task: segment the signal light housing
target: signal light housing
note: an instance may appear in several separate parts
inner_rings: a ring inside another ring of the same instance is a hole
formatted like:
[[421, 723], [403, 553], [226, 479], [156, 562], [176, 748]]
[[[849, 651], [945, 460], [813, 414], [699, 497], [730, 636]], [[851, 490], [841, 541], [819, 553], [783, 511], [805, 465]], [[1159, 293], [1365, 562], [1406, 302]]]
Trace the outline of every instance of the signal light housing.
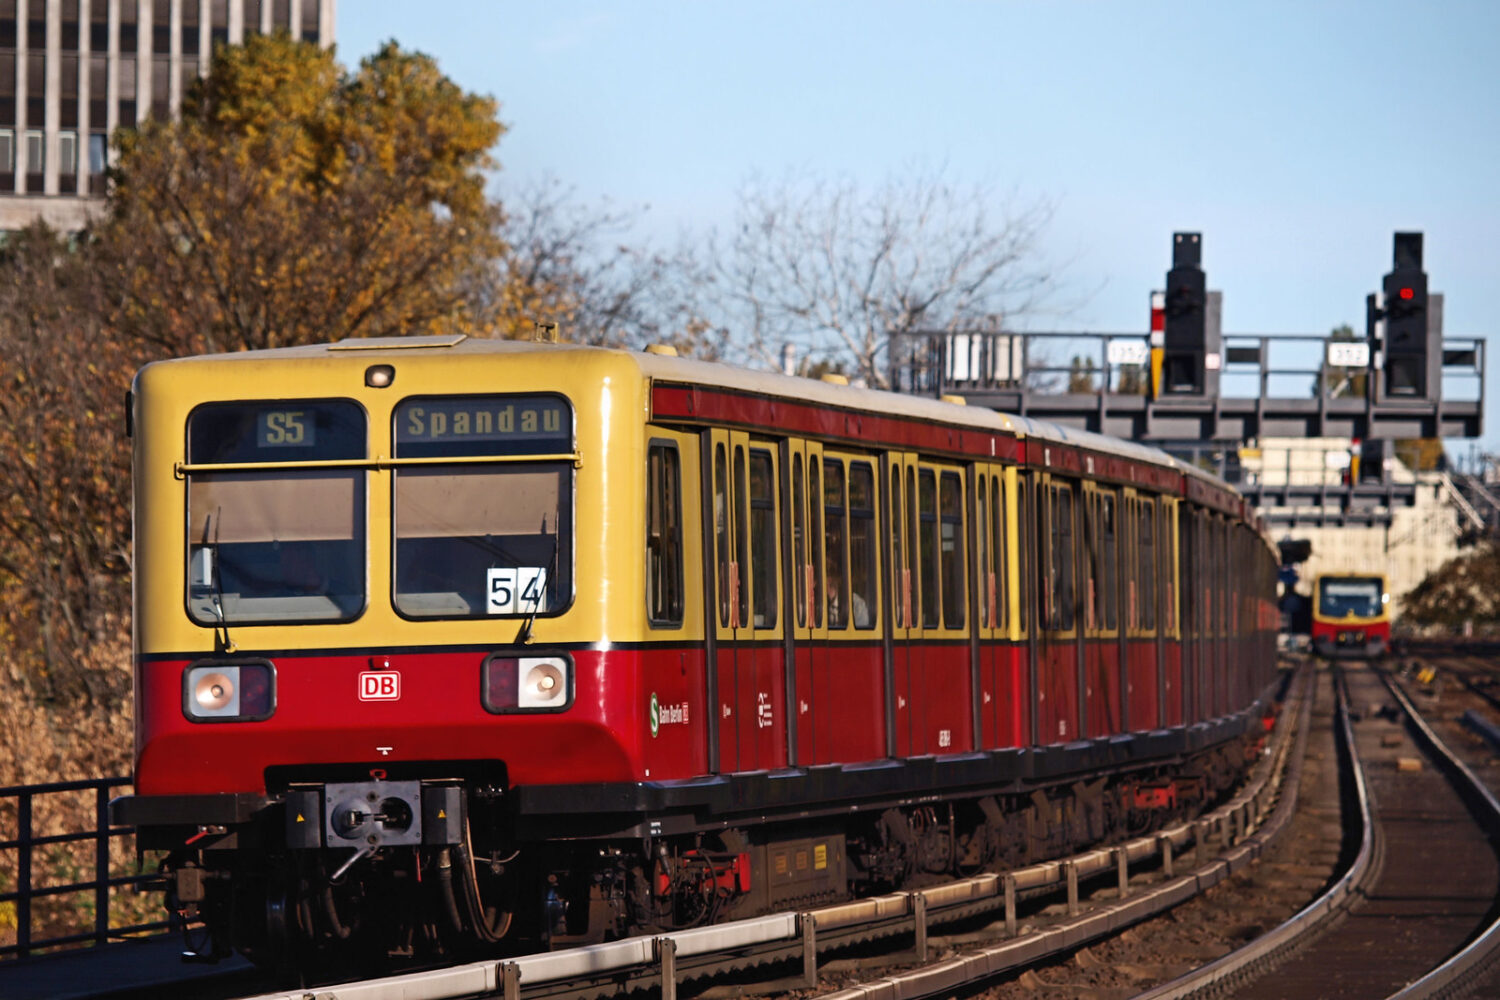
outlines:
[[572, 661], [562, 654], [519, 656], [492, 654], [484, 663], [482, 674], [482, 704], [487, 711], [496, 714], [563, 712], [572, 705], [574, 694]]
[[266, 660], [232, 662], [202, 661], [190, 665], [183, 673], [183, 709], [185, 717], [194, 722], [234, 722], [259, 721], [270, 717], [275, 711], [275, 673], [273, 665]]

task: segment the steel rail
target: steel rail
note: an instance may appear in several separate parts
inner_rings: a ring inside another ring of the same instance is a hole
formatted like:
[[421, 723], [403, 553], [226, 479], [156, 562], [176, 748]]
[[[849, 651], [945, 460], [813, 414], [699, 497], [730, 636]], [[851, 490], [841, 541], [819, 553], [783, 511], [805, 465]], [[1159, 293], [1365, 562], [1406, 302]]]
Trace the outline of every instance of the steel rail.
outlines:
[[1382, 841], [1373, 813], [1373, 805], [1358, 752], [1348, 711], [1348, 693], [1340, 673], [1336, 675], [1338, 686], [1337, 709], [1340, 759], [1350, 772], [1361, 831], [1360, 847], [1348, 870], [1330, 888], [1285, 922], [1251, 943], [1183, 976], [1139, 995], [1135, 1000], [1176, 1000], [1213, 994], [1233, 985], [1243, 984], [1301, 947], [1345, 910], [1379, 875], [1382, 867]]
[[[508, 1000], [615, 995], [632, 989], [657, 987], [664, 1000], [674, 1000], [678, 983], [765, 964], [802, 962], [802, 974], [792, 986], [816, 987], [818, 954], [878, 938], [911, 936], [917, 960], [926, 961], [929, 928], [1003, 910], [1007, 940], [955, 968], [952, 962], [926, 967], [932, 992], [1023, 965], [1113, 932], [1198, 894], [1252, 862], [1288, 820], [1313, 700], [1307, 670], [1295, 679], [1299, 712], [1283, 712], [1276, 722], [1275, 750], [1255, 766], [1248, 787], [1208, 815], [1111, 847], [999, 874], [987, 874], [925, 889], [899, 892], [798, 913], [791, 912], [667, 934], [642, 936], [562, 951], [489, 961], [372, 980], [265, 994], [249, 1000], [444, 1000], [457, 997], [498, 996]], [[1025, 894], [1067, 889], [1069, 917], [1044, 931], [1018, 936], [1017, 900]], [[1078, 896], [1080, 883], [1115, 873], [1121, 899], [1083, 913]], [[1158, 858], [1167, 881], [1149, 888], [1130, 887], [1129, 867]], [[1176, 854], [1191, 843], [1196, 870], [1175, 876]], [[1209, 859], [1210, 838], [1217, 839], [1218, 855]], [[920, 995], [882, 991], [885, 997]]]
[[[1500, 836], [1500, 801], [1431, 728], [1412, 703], [1403, 688], [1387, 673], [1382, 671], [1382, 680], [1403, 709], [1414, 736], [1446, 771], [1460, 795], [1475, 813], [1493, 841]], [[1497, 919], [1461, 950], [1439, 966], [1393, 995], [1389, 1000], [1415, 1000], [1462, 994], [1472, 982], [1485, 972], [1500, 951], [1500, 919]]]

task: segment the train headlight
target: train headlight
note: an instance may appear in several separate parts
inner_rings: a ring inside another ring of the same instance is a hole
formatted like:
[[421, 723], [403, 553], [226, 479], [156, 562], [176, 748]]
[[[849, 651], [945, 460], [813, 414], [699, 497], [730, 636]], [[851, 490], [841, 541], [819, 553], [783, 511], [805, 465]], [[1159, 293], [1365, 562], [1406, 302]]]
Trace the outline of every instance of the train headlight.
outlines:
[[253, 721], [269, 717], [274, 709], [274, 670], [268, 661], [254, 661], [245, 663], [208, 663], [191, 665], [184, 673], [183, 705], [185, 716], [195, 721]]
[[483, 674], [482, 699], [485, 708], [492, 713], [549, 712], [563, 711], [570, 706], [573, 698], [572, 663], [567, 657], [559, 655], [518, 657], [494, 655], [485, 662]]

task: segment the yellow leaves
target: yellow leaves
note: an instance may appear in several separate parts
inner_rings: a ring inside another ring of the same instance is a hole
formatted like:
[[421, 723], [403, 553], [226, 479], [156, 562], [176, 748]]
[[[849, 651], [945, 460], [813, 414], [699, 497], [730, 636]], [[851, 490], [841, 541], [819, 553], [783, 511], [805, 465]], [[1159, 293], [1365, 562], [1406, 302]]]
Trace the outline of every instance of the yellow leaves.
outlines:
[[356, 335], [409, 334], [452, 323], [485, 288], [500, 245], [494, 234], [496, 211], [483, 196], [488, 150], [502, 132], [492, 99], [467, 94], [441, 74], [431, 58], [388, 45], [348, 74], [327, 51], [284, 37], [255, 37], [242, 47], [222, 47], [179, 122], [156, 125], [123, 142], [108, 221], [99, 231], [100, 259], [121, 304], [117, 314], [128, 329], [177, 353], [275, 346]]

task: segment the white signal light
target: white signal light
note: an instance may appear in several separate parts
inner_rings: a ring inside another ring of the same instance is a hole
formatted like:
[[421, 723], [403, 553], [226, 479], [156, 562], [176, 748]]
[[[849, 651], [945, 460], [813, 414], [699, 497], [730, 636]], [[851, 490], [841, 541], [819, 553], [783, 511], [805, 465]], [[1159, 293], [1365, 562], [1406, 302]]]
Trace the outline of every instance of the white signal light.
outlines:
[[520, 658], [518, 665], [520, 679], [517, 708], [552, 707], [566, 700], [568, 695], [568, 665], [566, 660], [558, 657]]
[[187, 709], [193, 716], [202, 718], [233, 717], [240, 714], [240, 694], [239, 690], [240, 668], [235, 666], [193, 668], [187, 686], [192, 695]]

